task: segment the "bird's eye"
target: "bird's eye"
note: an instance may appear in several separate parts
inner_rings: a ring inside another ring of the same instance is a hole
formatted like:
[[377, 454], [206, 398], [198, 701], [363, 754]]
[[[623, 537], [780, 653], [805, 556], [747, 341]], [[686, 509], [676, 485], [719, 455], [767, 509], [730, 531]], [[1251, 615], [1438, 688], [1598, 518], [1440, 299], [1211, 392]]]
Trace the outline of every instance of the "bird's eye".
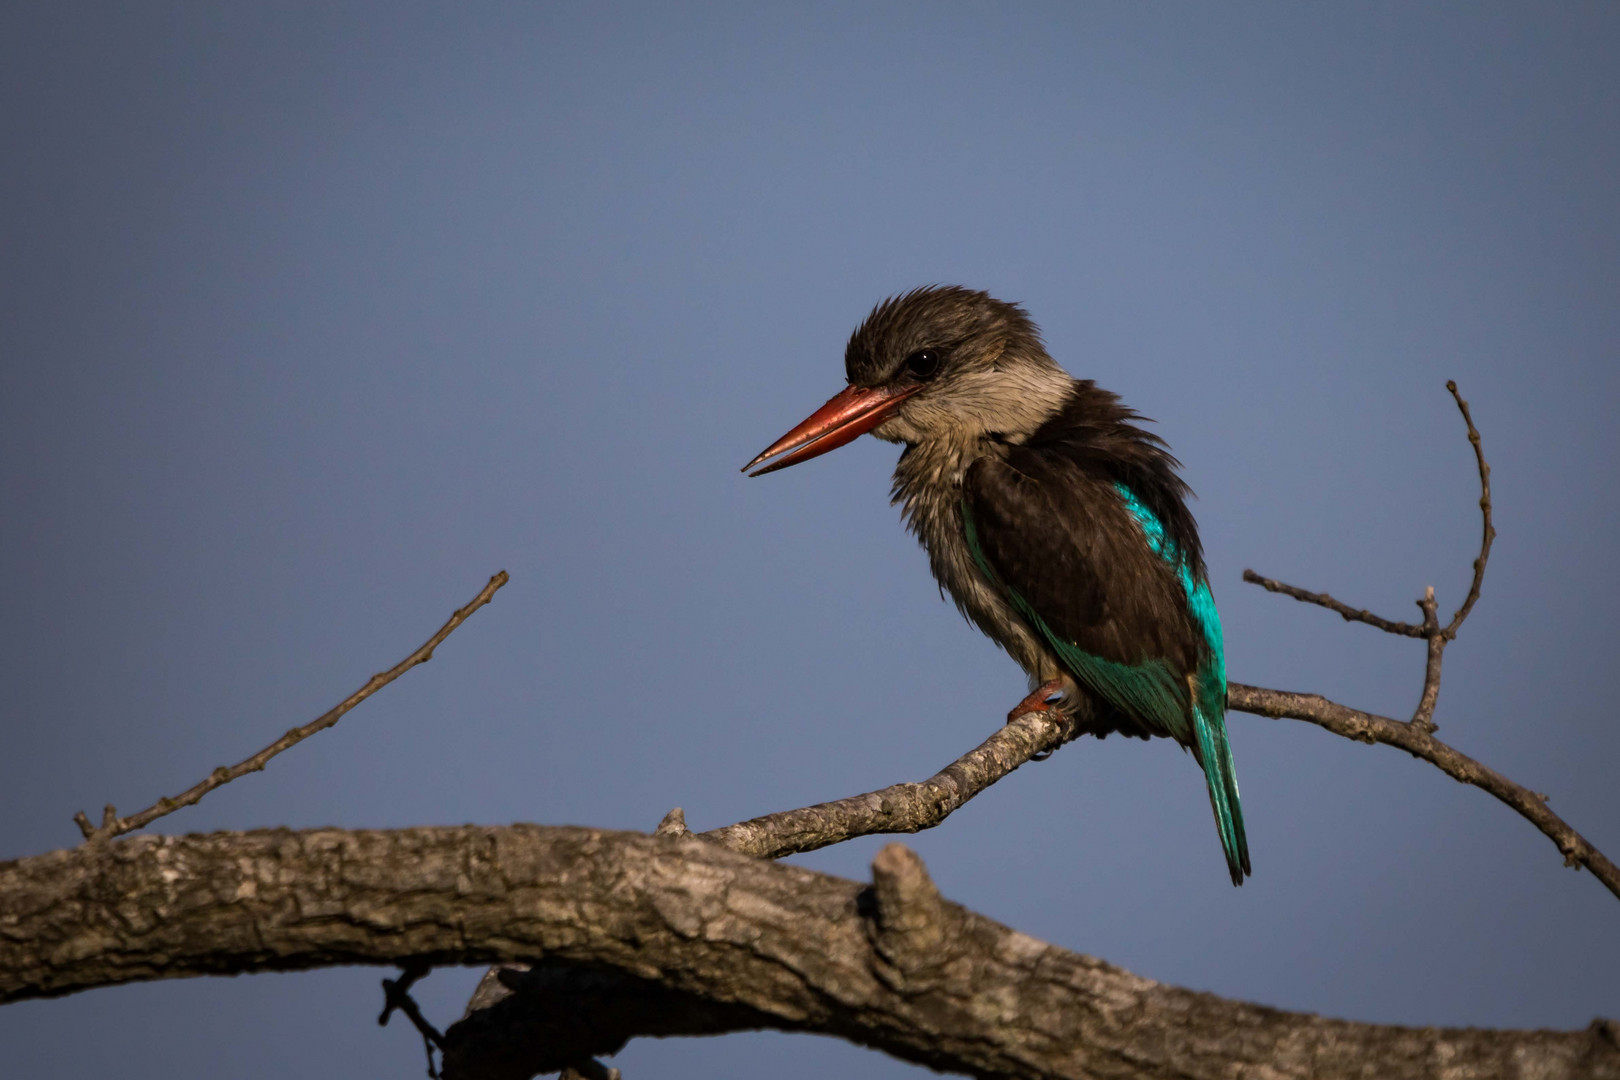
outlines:
[[919, 379], [929, 379], [938, 372], [941, 361], [940, 355], [936, 350], [924, 349], [911, 354], [905, 361], [905, 367], [910, 374]]

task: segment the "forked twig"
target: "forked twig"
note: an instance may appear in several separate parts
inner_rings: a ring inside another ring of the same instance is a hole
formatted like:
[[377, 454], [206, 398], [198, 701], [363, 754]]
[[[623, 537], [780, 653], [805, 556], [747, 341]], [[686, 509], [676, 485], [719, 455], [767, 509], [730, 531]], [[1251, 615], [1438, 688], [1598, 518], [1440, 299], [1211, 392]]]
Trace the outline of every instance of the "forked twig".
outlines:
[[1473, 422], [1468, 402], [1461, 397], [1456, 382], [1448, 380], [1446, 384], [1464, 419], [1469, 441], [1475, 454], [1481, 486], [1482, 539], [1480, 551], [1473, 564], [1473, 577], [1468, 594], [1448, 625], [1440, 628], [1437, 616], [1438, 607], [1433, 588], [1429, 586], [1417, 603], [1424, 615], [1420, 625], [1386, 619], [1363, 609], [1355, 609], [1324, 593], [1315, 593], [1262, 576], [1249, 569], [1243, 570], [1243, 580], [1304, 602], [1315, 604], [1336, 612], [1348, 621], [1362, 622], [1392, 634], [1422, 639], [1428, 644], [1423, 687], [1411, 723], [1429, 733], [1437, 729], [1432, 717], [1438, 698], [1444, 648], [1452, 641], [1479, 598], [1487, 563], [1495, 536], [1489, 479], [1490, 468], [1483, 454], [1481, 437]]
[[1493, 524], [1489, 466], [1467, 401], [1460, 396], [1455, 380], [1445, 383], [1463, 417], [1476, 459], [1481, 489], [1482, 539], [1467, 597], [1446, 626], [1440, 627], [1434, 589], [1430, 586], [1417, 602], [1424, 615], [1421, 626], [1394, 622], [1349, 608], [1324, 594], [1316, 594], [1244, 571], [1244, 579], [1278, 592], [1337, 611], [1347, 619], [1364, 622], [1395, 634], [1425, 639], [1427, 648], [1423, 690], [1411, 720], [1405, 722], [1352, 709], [1316, 695], [1271, 690], [1234, 683], [1229, 685], [1229, 708], [1259, 715], [1309, 721], [1348, 738], [1396, 746], [1437, 766], [1457, 780], [1482, 788], [1522, 814], [1556, 844], [1570, 867], [1586, 866], [1613, 894], [1620, 898], [1620, 869], [1547, 806], [1547, 796], [1522, 787], [1435, 738], [1433, 715], [1438, 698], [1444, 651], [1478, 600], [1496, 531]]
[[1424, 614], [1424, 627], [1427, 644], [1424, 683], [1419, 702], [1412, 719], [1413, 724], [1430, 732], [1437, 729], [1432, 717], [1437, 701], [1440, 683], [1443, 654], [1447, 640], [1439, 630], [1437, 616], [1438, 606], [1433, 586], [1425, 588], [1425, 596], [1417, 602]]
[[138, 829], [180, 808], [195, 804], [211, 791], [247, 773], [262, 770], [272, 758], [314, 734], [333, 726], [348, 712], [411, 668], [431, 659], [436, 648], [471, 615], [490, 601], [495, 593], [510, 580], [508, 574], [503, 570], [496, 573], [473, 600], [453, 613], [449, 620], [425, 643], [394, 667], [375, 675], [362, 687], [331, 710], [302, 727], [292, 729], [257, 753], [233, 766], [216, 768], [209, 776], [178, 796], [166, 797], [144, 810], [122, 819], [111, 804], [105, 806], [101, 826], [93, 825], [82, 810], [73, 817], [87, 840], [110, 838]]
[[434, 1049], [443, 1052], [445, 1045], [443, 1035], [426, 1019], [409, 993], [411, 986], [431, 971], [431, 965], [418, 961], [405, 965], [399, 980], [382, 979], [385, 996], [385, 1007], [378, 1020], [379, 1026], [386, 1026], [396, 1009], [405, 1014], [422, 1036], [427, 1060], [427, 1074], [430, 1080], [438, 1080], [439, 1074], [435, 1066]]

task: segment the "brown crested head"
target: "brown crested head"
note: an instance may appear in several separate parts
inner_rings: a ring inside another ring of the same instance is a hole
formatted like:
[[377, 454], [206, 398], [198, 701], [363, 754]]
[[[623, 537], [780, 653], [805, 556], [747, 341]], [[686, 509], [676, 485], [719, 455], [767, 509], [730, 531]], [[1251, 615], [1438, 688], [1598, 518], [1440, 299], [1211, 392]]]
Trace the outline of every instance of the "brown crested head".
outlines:
[[1033, 432], [1065, 400], [1071, 380], [1046, 353], [1036, 326], [1019, 306], [994, 299], [985, 293], [954, 286], [928, 286], [880, 302], [853, 334], [846, 348], [847, 388], [749, 462], [748, 470], [773, 457], [777, 460], [751, 475], [760, 475], [821, 455], [868, 432], [887, 441], [967, 446], [992, 434], [1018, 438]]
[[1045, 355], [1038, 329], [1021, 306], [992, 298], [988, 293], [951, 285], [930, 285], [892, 296], [877, 305], [851, 336], [846, 347], [845, 363], [848, 381], [855, 386], [878, 386], [908, 379], [926, 380], [976, 362], [991, 362], [1010, 349], [1016, 353]]

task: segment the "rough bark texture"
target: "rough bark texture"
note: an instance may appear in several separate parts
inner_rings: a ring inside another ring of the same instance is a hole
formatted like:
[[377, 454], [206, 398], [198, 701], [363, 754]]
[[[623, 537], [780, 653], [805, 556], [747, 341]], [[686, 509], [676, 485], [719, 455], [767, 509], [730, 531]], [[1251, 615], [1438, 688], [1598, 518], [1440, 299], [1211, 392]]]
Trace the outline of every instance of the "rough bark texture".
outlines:
[[897, 784], [872, 792], [797, 809], [772, 813], [701, 834], [703, 838], [744, 854], [772, 859], [833, 845], [855, 837], [876, 834], [913, 833], [936, 826], [970, 799], [1030, 760], [1061, 745], [1065, 731], [1050, 713], [1036, 712], [1013, 719], [978, 746], [926, 780]]
[[[1041, 943], [941, 899], [914, 854], [895, 844], [878, 856], [871, 886], [747, 857], [698, 839], [531, 826], [362, 831], [284, 830], [108, 840], [0, 865], [0, 1003], [139, 980], [347, 964], [528, 962], [530, 970], [504, 972], [505, 998], [445, 1034], [447, 1077], [519, 1077], [612, 1051], [634, 1034], [713, 1034], [757, 1027], [827, 1033], [939, 1069], [995, 1077], [1581, 1077], [1620, 1080], [1620, 1026], [1602, 1021], [1581, 1032], [1414, 1029], [1324, 1020], [1161, 985], [1098, 961]], [[521, 1043], [480, 1038], [480, 1026], [508, 1009], [530, 1013]]]

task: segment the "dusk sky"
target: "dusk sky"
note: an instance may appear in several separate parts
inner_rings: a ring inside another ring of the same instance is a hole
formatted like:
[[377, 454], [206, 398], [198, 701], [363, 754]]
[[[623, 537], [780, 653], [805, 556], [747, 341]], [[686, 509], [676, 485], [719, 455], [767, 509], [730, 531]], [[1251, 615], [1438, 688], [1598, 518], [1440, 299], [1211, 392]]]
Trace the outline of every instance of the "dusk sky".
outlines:
[[[1437, 735], [1536, 791], [1610, 858], [1620, 858], [1620, 488], [1620, 7], [1613, 5], [11, 4], [0, 11], [0, 615], [0, 860], [77, 844], [74, 811], [139, 810], [304, 723], [410, 652], [501, 568], [512, 582], [421, 667], [317, 737], [154, 827], [161, 830], [532, 822], [649, 830], [676, 804], [696, 830], [928, 775], [993, 732], [1027, 688], [1018, 667], [944, 602], [887, 495], [897, 448], [868, 439], [778, 475], [748, 480], [737, 468], [843, 386], [843, 343], [877, 300], [931, 281], [965, 284], [1026, 305], [1059, 362], [1148, 415], [1186, 467], [1236, 681], [1316, 693], [1385, 715], [1409, 716], [1421, 688], [1423, 647], [1243, 584], [1246, 567], [1406, 620], [1430, 584], [1446, 617], [1465, 595], [1479, 541], [1478, 476], [1446, 379], [1470, 400], [1491, 463], [1499, 537], [1480, 604], [1447, 655]], [[1166, 982], [1330, 1017], [1413, 1024], [1577, 1028], [1620, 1009], [1620, 902], [1503, 804], [1394, 749], [1356, 744], [1301, 722], [1229, 717], [1255, 873], [1240, 890], [1228, 883], [1199, 768], [1170, 741], [1081, 740], [1007, 778], [933, 831], [909, 838], [947, 897], [1034, 936]], [[384, 968], [137, 984], [0, 1009], [7, 1073], [25, 1078], [420, 1077], [422, 1045], [406, 1025], [377, 1028]], [[628, 1079], [914, 1077], [919, 1069], [831, 1039], [769, 1034], [634, 1043], [614, 1060]], [[458, 1017], [479, 971], [449, 969], [419, 983], [417, 999], [441, 1027]], [[794, 861], [860, 880], [886, 838], [867, 838]]]

